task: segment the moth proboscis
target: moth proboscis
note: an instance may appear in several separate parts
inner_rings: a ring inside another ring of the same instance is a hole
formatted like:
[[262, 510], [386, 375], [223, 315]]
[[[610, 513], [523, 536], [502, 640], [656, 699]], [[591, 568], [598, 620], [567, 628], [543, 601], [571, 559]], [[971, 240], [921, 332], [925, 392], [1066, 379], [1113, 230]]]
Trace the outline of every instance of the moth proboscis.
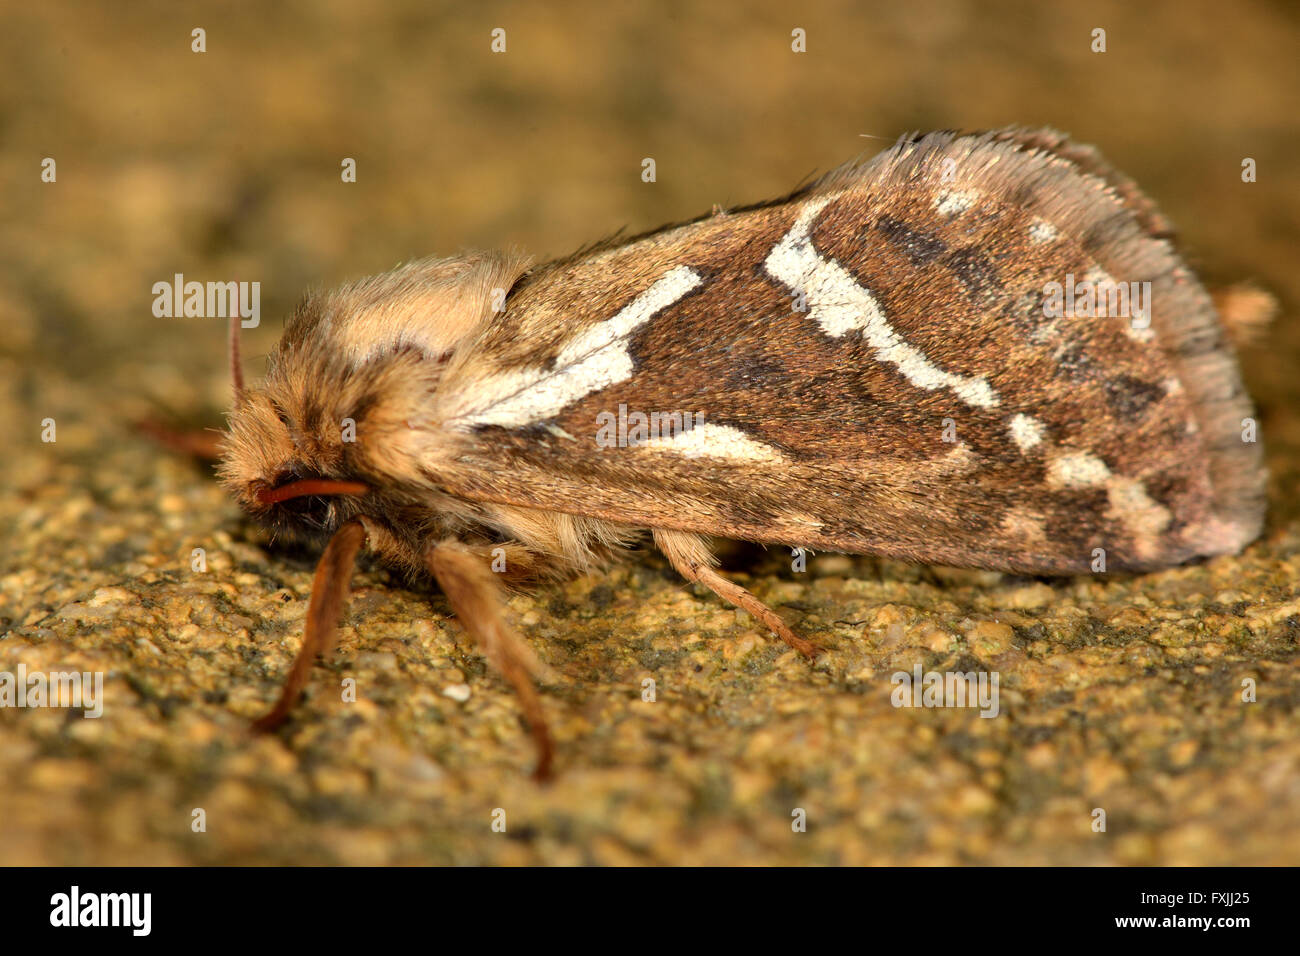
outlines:
[[597, 568], [648, 532], [678, 572], [750, 612], [804, 656], [819, 651], [751, 593], [717, 572], [711, 537], [1034, 574], [1086, 573], [1097, 568], [1147, 570], [1240, 550], [1260, 533], [1265, 504], [1260, 443], [1242, 437], [1252, 411], [1226, 330], [1255, 325], [1272, 301], [1239, 289], [1211, 297], [1173, 249], [1171, 227], [1149, 199], [1093, 151], [1049, 130], [1007, 129], [988, 133], [909, 136], [871, 160], [851, 163], [780, 200], [709, 215], [539, 265], [511, 252], [423, 260], [304, 300], [290, 319], [259, 387], [237, 385], [219, 475], [247, 511], [274, 531], [327, 542], [313, 585], [302, 648], [275, 709], [257, 724], [263, 730], [282, 722], [304, 687], [314, 657], [331, 646], [355, 556], [364, 545], [393, 569], [440, 585], [462, 625], [518, 693], [538, 750], [537, 776], [551, 773], [553, 748], [532, 677], [541, 665], [503, 618], [502, 587]]

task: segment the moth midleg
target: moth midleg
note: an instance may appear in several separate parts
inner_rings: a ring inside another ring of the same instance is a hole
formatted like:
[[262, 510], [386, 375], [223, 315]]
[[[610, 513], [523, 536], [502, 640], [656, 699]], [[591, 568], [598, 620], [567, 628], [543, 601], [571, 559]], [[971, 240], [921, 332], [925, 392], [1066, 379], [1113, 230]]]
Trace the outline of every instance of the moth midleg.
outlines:
[[654, 541], [676, 570], [689, 580], [705, 585], [721, 598], [746, 611], [765, 624], [788, 645], [810, 659], [825, 651], [824, 649], [795, 634], [779, 617], [776, 613], [745, 588], [726, 579], [714, 570], [716, 560], [706, 542], [698, 535], [685, 532], [653, 529]]
[[553, 747], [540, 698], [531, 678], [544, 670], [529, 649], [511, 629], [503, 616], [502, 586], [490, 567], [490, 556], [479, 553], [462, 542], [453, 539], [435, 544], [426, 553], [427, 566], [448, 599], [462, 626], [474, 639], [492, 666], [511, 684], [517, 695], [539, 755], [534, 777], [539, 780], [549, 779], [552, 773]]
[[273, 709], [253, 724], [253, 730], [261, 732], [272, 730], [283, 722], [299, 698], [309, 678], [311, 668], [317, 656], [328, 653], [336, 640], [338, 620], [349, 591], [349, 583], [357, 555], [366, 538], [366, 532], [360, 519], [353, 519], [340, 526], [326, 546], [315, 571], [306, 619], [302, 646], [285, 682], [279, 699]]

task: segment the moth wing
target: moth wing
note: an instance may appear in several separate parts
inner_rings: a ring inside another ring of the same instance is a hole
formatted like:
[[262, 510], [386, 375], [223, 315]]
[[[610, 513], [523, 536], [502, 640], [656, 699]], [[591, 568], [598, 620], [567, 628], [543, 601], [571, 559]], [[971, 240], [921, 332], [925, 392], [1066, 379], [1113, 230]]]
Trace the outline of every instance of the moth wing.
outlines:
[[1147, 568], [1238, 550], [1259, 533], [1264, 508], [1260, 445], [1242, 438], [1253, 411], [1211, 300], [1168, 241], [1169, 226], [1151, 202], [1093, 152], [1051, 131], [1006, 130], [980, 135], [931, 134], [906, 140], [867, 163], [852, 163], [782, 201], [704, 218], [538, 268], [513, 287], [507, 309], [450, 362], [430, 417], [457, 437], [454, 454], [427, 463], [440, 485], [459, 497], [584, 515], [638, 527], [658, 527], [781, 544], [1040, 573], [1086, 571], [1104, 554], [1106, 568]]

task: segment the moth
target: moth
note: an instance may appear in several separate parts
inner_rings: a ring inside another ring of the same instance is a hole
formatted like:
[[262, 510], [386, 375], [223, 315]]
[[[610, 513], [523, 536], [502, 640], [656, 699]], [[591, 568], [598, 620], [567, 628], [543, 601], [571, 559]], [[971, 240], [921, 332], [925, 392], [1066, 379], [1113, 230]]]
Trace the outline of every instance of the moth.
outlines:
[[714, 537], [1046, 576], [1116, 570], [1148, 570], [1239, 551], [1262, 531], [1265, 474], [1229, 332], [1269, 310], [1267, 297], [1236, 286], [1212, 298], [1174, 249], [1170, 224], [1140, 190], [1093, 151], [1051, 130], [1012, 129], [907, 136], [871, 160], [852, 162], [778, 200], [712, 214], [537, 265], [517, 253], [477, 253], [415, 262], [304, 300], [289, 320], [258, 387], [237, 386], [218, 474], [248, 514], [276, 533], [323, 542], [300, 652], [261, 730], [280, 724], [301, 694], [316, 656], [331, 648], [356, 556], [364, 546], [389, 567], [440, 587], [463, 627], [517, 693], [538, 752], [537, 776], [551, 774], [554, 751], [533, 677], [540, 665], [503, 616], [504, 589], [599, 567], [648, 534], [678, 572], [752, 615], [806, 657], [820, 651], [754, 595], [717, 571]]

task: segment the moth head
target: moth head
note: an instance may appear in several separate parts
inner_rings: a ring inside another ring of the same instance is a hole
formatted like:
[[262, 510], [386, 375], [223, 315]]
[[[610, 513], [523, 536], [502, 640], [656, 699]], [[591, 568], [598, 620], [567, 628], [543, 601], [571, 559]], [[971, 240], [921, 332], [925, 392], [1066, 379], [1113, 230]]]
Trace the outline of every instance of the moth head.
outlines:
[[358, 513], [392, 525], [397, 513], [418, 503], [422, 454], [427, 451], [429, 402], [454, 351], [484, 326], [528, 263], [510, 255], [476, 254], [450, 259], [422, 260], [332, 291], [308, 296], [298, 307], [270, 358], [265, 382], [249, 389], [238, 383], [219, 473], [223, 483], [249, 514], [273, 529], [298, 537], [319, 538]]
[[341, 414], [324, 381], [313, 384], [307, 375], [272, 375], [265, 384], [246, 390], [231, 415], [219, 472], [223, 483], [250, 515], [274, 530], [299, 538], [323, 536], [360, 511], [358, 506], [376, 483], [365, 467], [364, 456], [347, 448], [356, 434], [364, 434], [365, 412], [359, 424], [354, 415]]

